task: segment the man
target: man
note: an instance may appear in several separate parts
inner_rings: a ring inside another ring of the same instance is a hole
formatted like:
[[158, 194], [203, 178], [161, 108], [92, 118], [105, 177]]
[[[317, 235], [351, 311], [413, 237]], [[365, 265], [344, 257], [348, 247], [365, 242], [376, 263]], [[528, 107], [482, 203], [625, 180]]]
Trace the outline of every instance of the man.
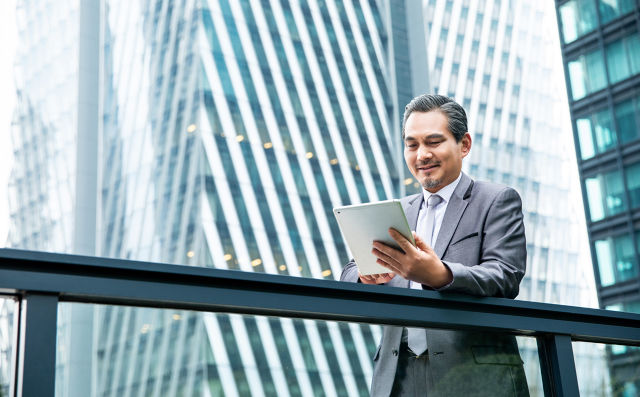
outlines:
[[[389, 269], [389, 273], [365, 276], [360, 275], [353, 260], [344, 269], [340, 280], [407, 288], [430, 289], [475, 295], [513, 298], [518, 294], [519, 284], [525, 272], [526, 246], [520, 197], [516, 191], [503, 185], [474, 181], [461, 172], [463, 159], [470, 152], [472, 141], [467, 129], [465, 110], [450, 98], [438, 95], [423, 95], [413, 99], [405, 108], [402, 129], [405, 161], [411, 172], [424, 188], [422, 192], [401, 200], [416, 241], [415, 247], [398, 232], [390, 228], [389, 233], [403, 250], [399, 250], [375, 241], [372, 250], [379, 264]], [[371, 396], [528, 396], [528, 388], [514, 336], [493, 333], [393, 327], [387, 326], [374, 358], [375, 365], [371, 390]]]

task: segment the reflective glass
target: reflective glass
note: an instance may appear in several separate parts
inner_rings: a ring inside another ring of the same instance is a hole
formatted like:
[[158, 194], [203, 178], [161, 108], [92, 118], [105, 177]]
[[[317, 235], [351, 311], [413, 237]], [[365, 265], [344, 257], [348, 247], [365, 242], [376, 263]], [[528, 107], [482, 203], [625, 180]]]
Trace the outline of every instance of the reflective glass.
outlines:
[[607, 83], [603, 59], [601, 52], [596, 50], [587, 54], [583, 55], [568, 63], [568, 68], [571, 86], [571, 92], [573, 100], [577, 100], [591, 93], [599, 90], [605, 87]]
[[605, 48], [610, 82], [614, 83], [624, 79], [630, 75], [629, 65], [624, 48], [624, 44], [622, 40], [618, 40], [607, 45]]
[[623, 143], [629, 142], [636, 139], [640, 136], [640, 132], [638, 130], [638, 118], [640, 115], [640, 102], [637, 98], [634, 100], [629, 100], [619, 103], [614, 106], [614, 111], [619, 134], [620, 141]]
[[609, 216], [614, 215], [627, 209], [624, 196], [625, 195], [622, 177], [619, 171], [613, 171], [611, 172], [597, 175], [593, 177], [586, 178], [585, 183], [587, 194], [591, 221], [597, 221]]
[[[169, 396], [327, 396], [369, 396], [374, 367], [379, 360], [407, 359], [409, 352], [404, 344], [388, 351], [378, 348], [384, 327], [351, 323], [229, 314], [203, 313], [190, 311], [62, 303], [59, 307], [59, 317], [66, 317], [78, 310], [91, 314], [91, 321], [71, 323], [59, 320], [58, 343], [57, 349], [58, 371], [69, 371], [69, 376], [64, 377], [57, 373], [56, 396], [67, 396], [80, 387], [87, 388], [86, 396], [156, 395]], [[489, 396], [497, 389], [518, 387], [534, 396], [543, 395], [536, 339], [496, 333], [464, 332], [464, 341], [473, 340], [466, 349], [461, 349], [456, 361], [443, 361], [444, 354], [441, 350], [449, 331], [433, 329], [433, 338], [424, 362], [436, 368], [433, 387], [447, 395], [470, 395], [468, 390], [485, 390]], [[402, 327], [390, 331], [403, 333]], [[75, 331], [76, 339], [69, 338]]]
[[628, 13], [633, 10], [635, 4], [634, 0], [598, 0], [599, 12], [600, 12], [601, 24], [605, 24], [615, 18], [624, 14]]
[[585, 117], [576, 120], [580, 150], [580, 155], [583, 160], [588, 159], [597, 154], [605, 152], [615, 147], [617, 140], [613, 125], [610, 110], [606, 109]]
[[630, 208], [636, 208], [640, 207], [640, 163], [636, 163], [629, 166], [625, 169], [627, 187], [630, 199]]
[[562, 26], [562, 35], [564, 43], [569, 43], [575, 40], [579, 37], [591, 31], [595, 28], [597, 23], [596, 18], [596, 12], [594, 0], [571, 0], [562, 5], [559, 9]]
[[17, 340], [17, 324], [18, 305], [14, 299], [0, 295], [0, 396], [7, 396], [12, 395], [13, 385], [15, 377], [15, 359]]
[[591, 351], [595, 353], [592, 361], [582, 368], [576, 366], [580, 396], [585, 397], [615, 396], [626, 397], [638, 396], [640, 389], [640, 380], [637, 375], [640, 371], [640, 350], [636, 347], [617, 345], [609, 345], [584, 342], [572, 342], [574, 354], [577, 363], [578, 351]]
[[602, 240], [595, 241], [595, 245], [596, 255], [600, 278], [600, 284], [603, 286], [608, 286], [618, 282], [622, 282], [638, 276], [638, 264], [636, 260], [633, 244], [633, 239], [631, 235], [621, 235], [623, 236], [612, 237]]
[[638, 54], [640, 54], [640, 37], [636, 33], [605, 45], [605, 50], [609, 75], [609, 79], [611, 83], [615, 83], [636, 74], [640, 72], [640, 60]]

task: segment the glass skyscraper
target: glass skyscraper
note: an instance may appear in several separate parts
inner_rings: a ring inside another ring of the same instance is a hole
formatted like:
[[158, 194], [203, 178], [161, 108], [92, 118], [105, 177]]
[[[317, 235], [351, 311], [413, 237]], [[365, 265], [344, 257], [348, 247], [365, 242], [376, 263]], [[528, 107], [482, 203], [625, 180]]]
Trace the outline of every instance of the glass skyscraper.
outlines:
[[[640, 312], [640, 222], [640, 116], [640, 5], [632, 0], [556, 1], [558, 21], [561, 29], [562, 48], [581, 183], [585, 199], [584, 206], [600, 306], [604, 309]], [[637, 370], [640, 359], [640, 353], [636, 347], [610, 346], [608, 352], [613, 387], [624, 395], [637, 395], [640, 389], [640, 376]]]
[[[427, 28], [428, 70], [433, 91], [456, 99], [467, 111], [474, 146], [462, 167], [473, 177], [513, 186], [522, 196], [527, 242], [527, 271], [522, 282], [518, 299], [594, 307], [597, 303], [581, 205], [581, 197], [562, 70], [562, 64], [554, 5], [552, 1], [466, 0], [426, 0], [423, 5]], [[576, 365], [579, 373], [604, 372], [602, 351], [576, 346]], [[589, 377], [589, 385], [581, 384], [581, 392], [596, 392], [606, 384], [605, 376]], [[525, 363], [536, 361], [536, 346], [528, 341], [519, 341]], [[541, 394], [538, 369], [527, 365], [527, 376], [532, 392]]]
[[[333, 206], [386, 199], [403, 194], [399, 109], [414, 95], [426, 90], [426, 76], [412, 67], [420, 58], [409, 59], [409, 53], [424, 54], [424, 35], [410, 36], [411, 31], [425, 32], [421, 24], [419, 3], [399, 1], [379, 6], [378, 2], [304, 1], [106, 1], [98, 9], [92, 1], [53, 2], [44, 0], [19, 3], [19, 39], [25, 43], [17, 68], [22, 72], [13, 134], [16, 166], [12, 176], [12, 227], [9, 244], [14, 247], [203, 266], [297, 276], [335, 279], [349, 258], [331, 210]], [[60, 308], [56, 387], [58, 395], [366, 395], [372, 369], [370, 358], [379, 338], [379, 328], [370, 326], [115, 307], [89, 307], [62, 304]]]
[[[529, 255], [527, 275], [521, 286], [521, 299], [593, 306], [590, 274], [581, 265], [590, 261], [579, 240], [581, 211], [569, 205], [581, 196], [566, 166], [574, 164], [568, 116], [563, 110], [564, 94], [553, 72], [560, 64], [552, 3], [507, 0], [419, 1], [260, 0], [106, 1], [98, 8], [89, 0], [59, 2], [36, 0], [19, 2], [19, 39], [24, 43], [18, 64], [19, 105], [15, 114], [13, 138], [16, 166], [12, 176], [12, 226], [9, 243], [15, 247], [335, 280], [349, 257], [331, 211], [334, 206], [399, 197], [419, 189], [404, 166], [399, 128], [404, 105], [418, 93], [435, 92], [454, 97], [467, 109], [474, 146], [464, 168], [473, 177], [514, 185], [523, 196]], [[367, 395], [372, 368], [371, 357], [380, 337], [377, 326], [116, 307], [87, 308], [62, 304], [60, 310], [57, 394], [115, 396], [127, 395]]]

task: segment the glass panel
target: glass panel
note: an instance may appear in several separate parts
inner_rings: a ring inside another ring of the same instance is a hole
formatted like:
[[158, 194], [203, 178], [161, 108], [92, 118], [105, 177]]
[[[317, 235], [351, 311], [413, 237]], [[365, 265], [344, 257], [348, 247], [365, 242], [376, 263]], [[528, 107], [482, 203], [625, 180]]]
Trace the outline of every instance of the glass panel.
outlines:
[[614, 284], [615, 278], [613, 267], [613, 257], [614, 253], [611, 244], [611, 238], [606, 240], [601, 240], [595, 241], [595, 246], [598, 269], [599, 269], [600, 281], [601, 286], [608, 286]]
[[625, 143], [637, 139], [638, 135], [636, 119], [636, 112], [633, 100], [629, 100], [616, 104], [614, 108], [615, 115], [620, 137], [620, 142]]
[[597, 91], [605, 87], [607, 84], [605, 69], [602, 54], [599, 50], [595, 51], [585, 55], [586, 61], [587, 77], [589, 88], [590, 93]]
[[587, 118], [576, 119], [576, 124], [577, 128], [580, 151], [581, 158], [584, 160], [588, 159], [592, 157], [596, 154], [595, 150], [591, 120]]
[[605, 187], [606, 191], [606, 203], [605, 207], [607, 211], [607, 215], [614, 215], [623, 211], [627, 208], [625, 201], [625, 191], [621, 175], [619, 171], [614, 171], [609, 173], [604, 174]]
[[18, 304], [14, 299], [2, 296], [0, 296], [0, 396], [10, 396], [12, 390], [15, 377], [15, 359], [17, 340], [17, 320], [18, 310], [17, 312]]
[[585, 74], [584, 56], [577, 59], [568, 63], [569, 78], [570, 77], [571, 92], [573, 100], [577, 100], [582, 98], [587, 94], [587, 90], [586, 83]]
[[630, 74], [629, 64], [623, 41], [622, 39], [608, 44], [605, 48], [610, 81], [613, 83], [620, 81], [628, 77]]
[[620, 282], [631, 279], [636, 277], [638, 273], [638, 264], [636, 261], [632, 236], [628, 235], [614, 239], [617, 277]]
[[571, 86], [571, 92], [573, 100], [578, 100], [588, 94], [604, 88], [607, 84], [602, 54], [598, 49], [590, 53], [583, 55], [568, 63], [569, 74]]
[[607, 286], [637, 277], [638, 273], [638, 264], [636, 260], [633, 244], [633, 239], [631, 235], [621, 235], [623, 236], [612, 237], [602, 240], [595, 241], [595, 246], [598, 266], [600, 275], [600, 281], [602, 286]]
[[[439, 362], [433, 390], [443, 391], [443, 395], [473, 395], [472, 390], [495, 390], [503, 385], [529, 391], [531, 396], [543, 396], [536, 339], [496, 333], [430, 331], [428, 354], [422, 359], [409, 359], [410, 352], [405, 345], [378, 348], [384, 327], [352, 323], [194, 312], [190, 311], [62, 303], [59, 307], [58, 358], [56, 396], [63, 397], [84, 386], [86, 396], [147, 395], [188, 396], [260, 395], [269, 396], [368, 396], [376, 363], [382, 360], [396, 360], [416, 366]], [[69, 323], [78, 308], [92, 314], [92, 321]], [[403, 334], [403, 329], [394, 327], [389, 332]], [[393, 383], [381, 382], [381, 388], [391, 387]], [[445, 356], [455, 356], [453, 361], [442, 361]], [[85, 383], [78, 375], [88, 376]], [[455, 338], [456, 344], [447, 341]]]
[[636, 34], [631, 36], [627, 38], [627, 50], [629, 57], [631, 73], [634, 74], [640, 73], [640, 35]]
[[640, 207], [640, 163], [630, 165], [625, 171], [626, 175], [627, 187], [629, 194], [630, 200], [630, 204], [631, 208], [635, 208]]
[[613, 128], [611, 113], [608, 109], [604, 110], [594, 114], [594, 120], [596, 139], [599, 154], [600, 153], [607, 151], [615, 146], [617, 141], [615, 132]]
[[595, 4], [593, 0], [583, 0], [581, 1], [571, 0], [560, 6], [560, 16], [562, 23], [562, 34], [564, 42], [568, 43], [573, 41], [579, 37], [593, 30], [596, 26], [596, 17]]
[[617, 17], [632, 11], [635, 5], [633, 0], [598, 0], [599, 6], [600, 15], [602, 24], [605, 24]]
[[585, 183], [590, 211], [590, 215], [591, 221], [596, 221], [608, 216], [614, 215], [626, 210], [625, 196], [624, 186], [621, 175], [619, 171], [613, 171], [608, 173], [585, 179]]
[[[598, 344], [585, 342], [573, 342], [574, 357], [576, 361], [576, 366], [580, 393], [581, 397], [612, 396], [628, 397], [637, 396], [640, 391], [640, 379], [638, 375], [640, 371], [640, 349], [630, 346]], [[591, 361], [584, 361], [584, 366], [578, 363], [579, 352], [591, 352], [592, 357]]]
[[591, 221], [597, 221], [603, 219], [605, 216], [603, 203], [602, 199], [603, 195], [602, 192], [602, 188], [600, 179], [596, 177], [597, 178], [587, 178], [585, 181], [589, 206], [590, 213], [590, 217]]
[[588, 159], [597, 154], [602, 153], [615, 147], [617, 140], [613, 125], [610, 110], [606, 109], [585, 117], [576, 120], [581, 157], [583, 160]]

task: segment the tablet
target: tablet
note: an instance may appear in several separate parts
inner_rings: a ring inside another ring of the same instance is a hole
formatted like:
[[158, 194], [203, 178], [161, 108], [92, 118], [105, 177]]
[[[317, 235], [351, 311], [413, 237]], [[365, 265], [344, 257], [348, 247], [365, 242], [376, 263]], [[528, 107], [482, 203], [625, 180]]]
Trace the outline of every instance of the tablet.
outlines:
[[373, 241], [379, 241], [391, 246], [399, 248], [398, 244], [391, 237], [388, 232], [388, 228], [394, 228], [403, 235], [415, 246], [413, 235], [410, 230], [406, 216], [399, 199], [334, 208], [334, 213], [346, 242], [354, 258], [360, 274], [364, 275], [388, 273], [388, 269], [376, 263], [377, 257], [371, 253]]

